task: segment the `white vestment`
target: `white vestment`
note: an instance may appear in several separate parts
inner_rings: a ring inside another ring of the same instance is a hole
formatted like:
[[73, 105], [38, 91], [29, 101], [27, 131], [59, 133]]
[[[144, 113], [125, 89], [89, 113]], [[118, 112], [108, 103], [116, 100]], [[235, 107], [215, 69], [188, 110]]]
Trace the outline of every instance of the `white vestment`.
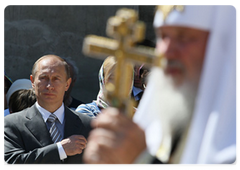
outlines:
[[[159, 27], [165, 25], [191, 27], [210, 31], [206, 52], [204, 64], [194, 110], [185, 146], [181, 158], [180, 163], [229, 163], [233, 163], [236, 158], [236, 9], [232, 6], [185, 6], [182, 13], [176, 10], [172, 11], [164, 22], [160, 10], [155, 14], [154, 26]], [[140, 103], [139, 108], [134, 117], [134, 121], [140, 125], [145, 130], [147, 146], [148, 151], [151, 155], [155, 155], [160, 145], [164, 132], [161, 127], [161, 117], [158, 111], [161, 106], [158, 102], [158, 97], [162, 95], [158, 93], [159, 83], [157, 77], [152, 74], [147, 87]], [[153, 68], [155, 75], [161, 75], [160, 69]]]

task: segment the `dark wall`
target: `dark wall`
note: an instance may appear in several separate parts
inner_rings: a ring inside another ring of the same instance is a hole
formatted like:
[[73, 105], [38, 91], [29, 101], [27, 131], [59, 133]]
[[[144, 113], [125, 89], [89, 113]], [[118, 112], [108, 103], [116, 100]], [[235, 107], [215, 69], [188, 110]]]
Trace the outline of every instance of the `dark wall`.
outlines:
[[[78, 68], [78, 78], [72, 93], [74, 97], [85, 102], [90, 102], [95, 99], [99, 89], [98, 82], [98, 72], [102, 62], [101, 60], [93, 59], [83, 55], [82, 52], [82, 45], [84, 37], [89, 34], [94, 34], [102, 36], [106, 36], [105, 30], [107, 21], [110, 16], [114, 16], [117, 10], [123, 6], [9, 6], [5, 8], [4, 15], [5, 20], [4, 25], [5, 38], [4, 42], [5, 48], [4, 69], [8, 76], [14, 81], [20, 78], [29, 78], [33, 64], [38, 58], [46, 54], [54, 54], [74, 60]], [[139, 18], [147, 24], [146, 38], [150, 40], [154, 41], [154, 34], [152, 26], [152, 22], [154, 14], [154, 6], [124, 6], [139, 11]]]

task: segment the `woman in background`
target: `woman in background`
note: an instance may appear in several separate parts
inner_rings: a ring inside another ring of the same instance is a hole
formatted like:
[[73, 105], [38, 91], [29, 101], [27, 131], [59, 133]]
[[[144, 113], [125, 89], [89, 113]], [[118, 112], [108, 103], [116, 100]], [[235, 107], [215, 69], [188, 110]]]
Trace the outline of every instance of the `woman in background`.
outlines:
[[[99, 71], [99, 85], [100, 89], [96, 100], [92, 100], [94, 101], [92, 103], [84, 104], [79, 105], [76, 110], [77, 112], [85, 114], [91, 117], [96, 117], [100, 112], [101, 114], [101, 110], [107, 108], [109, 105], [109, 103], [104, 95], [105, 87], [106, 84], [109, 83], [113, 83], [114, 79], [114, 71], [117, 61], [116, 63], [115, 57], [111, 56], [108, 56], [104, 61]], [[131, 84], [129, 92], [129, 98], [132, 90], [132, 84]], [[131, 82], [133, 82], [132, 80]], [[133, 80], [133, 77], [132, 78]]]

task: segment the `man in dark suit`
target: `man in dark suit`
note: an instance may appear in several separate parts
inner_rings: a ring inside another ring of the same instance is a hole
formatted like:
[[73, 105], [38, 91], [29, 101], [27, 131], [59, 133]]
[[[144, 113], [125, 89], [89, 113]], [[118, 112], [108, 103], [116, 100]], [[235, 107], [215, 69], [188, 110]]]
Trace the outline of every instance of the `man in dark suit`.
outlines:
[[61, 58], [55, 55], [46, 55], [37, 60], [34, 64], [30, 78], [32, 82], [32, 85], [36, 95], [37, 101], [32, 107], [11, 115], [5, 117], [4, 140], [4, 151], [5, 161], [8, 163], [82, 163], [82, 153], [87, 143], [86, 139], [91, 129], [90, 123], [92, 119], [87, 116], [75, 112], [64, 106], [63, 101], [64, 94], [68, 89], [71, 83], [69, 68], [66, 62]]

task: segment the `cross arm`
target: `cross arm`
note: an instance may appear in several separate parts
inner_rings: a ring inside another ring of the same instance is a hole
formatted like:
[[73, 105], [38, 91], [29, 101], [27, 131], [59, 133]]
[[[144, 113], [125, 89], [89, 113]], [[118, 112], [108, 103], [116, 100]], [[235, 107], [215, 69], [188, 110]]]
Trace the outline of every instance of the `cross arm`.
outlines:
[[83, 53], [86, 55], [94, 57], [95, 56], [101, 58], [99, 59], [104, 59], [110, 55], [112, 55], [114, 56], [117, 49], [119, 45], [118, 41], [116, 40], [103, 37], [92, 35], [87, 35], [89, 36], [85, 37], [83, 44]]
[[156, 66], [162, 67], [164, 64], [163, 55], [158, 54], [155, 48], [148, 47], [142, 46], [138, 46], [140, 47], [131, 48], [127, 50], [126, 51], [126, 59], [130, 62], [136, 64], [144, 64], [149, 67]]

